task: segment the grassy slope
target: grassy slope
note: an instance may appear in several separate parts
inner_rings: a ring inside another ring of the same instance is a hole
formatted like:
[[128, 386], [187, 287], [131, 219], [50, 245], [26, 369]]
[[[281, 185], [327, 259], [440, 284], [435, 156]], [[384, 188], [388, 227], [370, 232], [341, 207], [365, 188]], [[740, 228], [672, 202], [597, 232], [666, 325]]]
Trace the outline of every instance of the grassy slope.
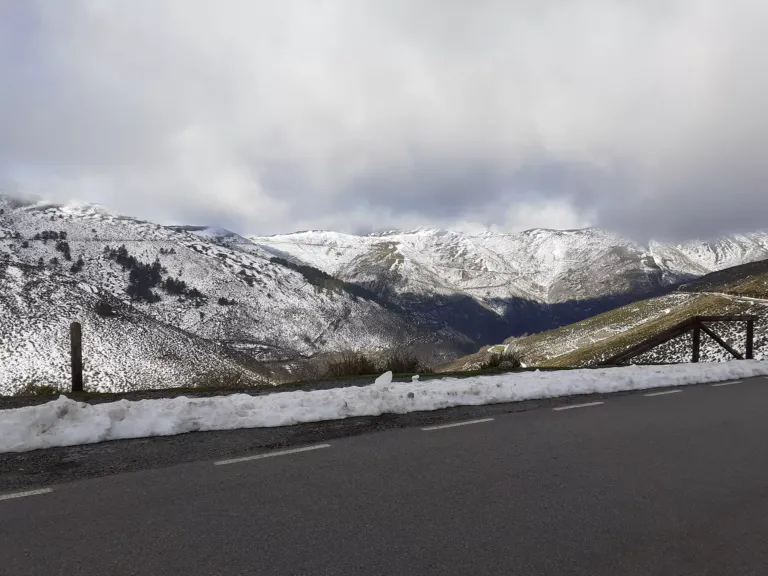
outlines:
[[572, 352], [543, 362], [543, 364], [553, 366], [578, 366], [595, 363], [605, 359], [643, 340], [661, 332], [693, 316], [702, 315], [737, 314], [748, 313], [752, 306], [748, 303], [724, 296], [704, 294], [692, 296], [688, 301], [674, 308], [667, 314], [641, 323], [631, 329], [602, 340], [583, 346]]
[[[544, 367], [573, 367], [593, 364], [695, 315], [736, 314], [768, 312], [768, 301], [765, 306], [737, 299], [743, 297], [768, 300], [768, 273], [747, 266], [731, 269], [718, 277], [714, 275], [705, 282], [692, 283], [685, 291], [628, 305], [568, 326], [518, 339], [509, 339], [504, 343], [515, 347], [522, 355], [526, 363]], [[440, 367], [439, 371], [466, 370], [483, 361], [490, 353], [487, 348], [476, 353]]]
[[745, 280], [726, 285], [719, 292], [732, 295], [759, 299], [768, 299], [768, 274], [757, 275]]

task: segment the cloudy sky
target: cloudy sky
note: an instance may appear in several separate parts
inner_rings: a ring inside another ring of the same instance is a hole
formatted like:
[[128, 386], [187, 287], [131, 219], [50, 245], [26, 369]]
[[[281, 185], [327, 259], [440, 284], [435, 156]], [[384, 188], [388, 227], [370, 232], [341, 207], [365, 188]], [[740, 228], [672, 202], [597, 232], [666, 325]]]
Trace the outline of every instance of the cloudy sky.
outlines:
[[322, 228], [352, 232], [428, 225], [464, 230], [602, 226], [640, 239], [702, 237], [768, 227], [768, 2], [758, 0], [193, 0], [0, 0], [0, 189], [38, 194], [56, 200], [92, 200], [120, 212], [167, 223], [215, 223], [246, 233], [265, 234]]

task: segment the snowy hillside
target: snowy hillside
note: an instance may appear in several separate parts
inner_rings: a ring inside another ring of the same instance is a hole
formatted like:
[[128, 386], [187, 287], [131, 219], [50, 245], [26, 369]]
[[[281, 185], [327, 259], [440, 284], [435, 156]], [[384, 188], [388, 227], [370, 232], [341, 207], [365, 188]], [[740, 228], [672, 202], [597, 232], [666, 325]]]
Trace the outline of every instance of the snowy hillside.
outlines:
[[[0, 261], [0, 394], [12, 394], [36, 386], [50, 386], [57, 388], [67, 385], [69, 376], [69, 329], [71, 321], [79, 321], [83, 327], [84, 375], [89, 391], [116, 391], [166, 387], [222, 384], [224, 379], [244, 385], [266, 382], [266, 378], [248, 367], [248, 362], [217, 344], [158, 321], [135, 309], [130, 311], [111, 299], [109, 294], [87, 282], [46, 269], [17, 262]], [[99, 314], [99, 303], [113, 303]]]
[[674, 247], [687, 256], [690, 260], [704, 268], [709, 272], [717, 271], [747, 263], [768, 258], [768, 233], [755, 233], [754, 234], [736, 235], [712, 242], [694, 241]]
[[702, 256], [709, 244], [692, 242], [683, 246], [664, 245], [656, 242], [644, 247], [605, 231], [593, 229], [563, 231], [535, 230], [512, 234], [485, 233], [470, 235], [439, 230], [422, 229], [410, 232], [388, 232], [359, 236], [322, 231], [311, 231], [279, 236], [250, 238], [262, 249], [309, 264], [345, 280], [361, 284], [386, 297], [420, 320], [433, 326], [446, 325], [481, 344], [498, 342], [508, 337], [535, 333], [574, 323], [643, 298], [665, 294], [679, 284], [701, 276], [736, 259], [738, 254], [746, 261], [768, 257], [768, 233], [736, 237], [716, 243], [721, 253], [731, 255], [711, 262]]
[[[13, 339], [4, 337], [1, 345], [4, 375], [23, 369], [17, 361], [28, 340], [47, 330], [60, 330], [86, 306], [66, 286], [73, 286], [112, 296], [128, 307], [133, 274], [140, 279], [153, 262], [158, 261], [156, 283], [143, 288], [152, 298], [132, 302], [134, 310], [160, 325], [223, 345], [227, 350], [246, 353], [254, 360], [271, 361], [300, 358], [331, 350], [390, 348], [423, 337], [429, 342], [445, 341], [445, 350], [452, 351], [452, 341], [462, 341], [462, 337], [445, 331], [439, 335], [425, 334], [408, 318], [374, 301], [337, 288], [320, 286], [293, 269], [270, 261], [272, 255], [241, 238], [248, 248], [237, 250], [237, 237], [196, 230], [178, 230], [119, 216], [92, 205], [57, 206], [43, 203], [27, 204], [0, 197], [0, 260], [3, 264], [2, 306], [0, 316], [7, 332], [17, 334]], [[54, 353], [53, 343], [40, 339], [40, 358]], [[29, 314], [37, 309], [49, 311], [32, 319]], [[38, 292], [30, 291], [30, 286], [43, 286]], [[52, 298], [61, 298], [62, 303], [52, 303]], [[165, 382], [166, 386], [186, 383]], [[10, 307], [15, 301], [21, 308]]]
[[[106, 349], [88, 376], [96, 388], [110, 388], [188, 385], [191, 378], [201, 379], [203, 366], [222, 373], [251, 373], [255, 363], [294, 363], [341, 350], [379, 350], [408, 346], [429, 363], [439, 363], [476, 350], [480, 345], [570, 324], [650, 295], [663, 294], [682, 281], [688, 281], [734, 261], [768, 257], [768, 235], [739, 236], [714, 243], [639, 246], [610, 233], [593, 229], [570, 231], [534, 230], [517, 234], [467, 234], [428, 229], [357, 236], [330, 232], [308, 232], [264, 238], [246, 238], [230, 230], [201, 226], [163, 226], [118, 215], [91, 204], [58, 205], [0, 197], [0, 324], [2, 328], [0, 393], [32, 384], [52, 384], [66, 375], [66, 346], [61, 342], [71, 319], [82, 317], [93, 339], [90, 350]], [[94, 312], [101, 301], [111, 301], [122, 313], [108, 321]], [[123, 347], [125, 362], [119, 368], [113, 361]]]
[[382, 282], [402, 293], [466, 294], [497, 310], [507, 298], [520, 298], [550, 304], [630, 293], [644, 293], [733, 265], [768, 258], [768, 233], [728, 238], [714, 243], [694, 242], [676, 246], [653, 242], [644, 247], [602, 230], [590, 229], [570, 231], [534, 230], [513, 234], [486, 233], [474, 235], [430, 229], [404, 233], [400, 232], [357, 236], [328, 232], [305, 232], [279, 236], [250, 238], [259, 246], [293, 257], [344, 279], [374, 285]]

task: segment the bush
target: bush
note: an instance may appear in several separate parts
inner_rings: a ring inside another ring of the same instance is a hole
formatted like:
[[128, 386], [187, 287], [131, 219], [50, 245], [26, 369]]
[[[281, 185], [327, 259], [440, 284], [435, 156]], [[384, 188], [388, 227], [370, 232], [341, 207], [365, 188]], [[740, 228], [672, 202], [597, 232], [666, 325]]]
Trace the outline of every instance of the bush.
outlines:
[[168, 277], [163, 283], [163, 289], [170, 294], [177, 295], [182, 295], [186, 293], [188, 289], [187, 283], [180, 279], [176, 279], [172, 277]]
[[126, 246], [122, 245], [117, 250], [105, 245], [104, 252], [105, 257], [118, 263], [124, 271], [129, 270], [129, 282], [126, 292], [133, 300], [155, 303], [161, 300], [160, 296], [151, 290], [158, 286], [162, 279], [163, 267], [157, 258], [152, 264], [142, 263], [128, 253]]
[[250, 375], [234, 370], [225, 370], [219, 371], [210, 371], [194, 376], [191, 382], [192, 387], [205, 390], [239, 390], [256, 388], [270, 385], [268, 380], [259, 375], [251, 374]]
[[84, 262], [82, 256], [80, 256], [76, 262], [71, 266], [71, 273], [76, 274], [82, 271], [84, 267]]
[[384, 360], [383, 371], [391, 371], [394, 373], [415, 373], [423, 371], [427, 371], [418, 358], [411, 352], [402, 349], [398, 349], [391, 352]]
[[196, 288], [190, 288], [185, 281], [171, 277], [169, 277], [163, 281], [161, 286], [169, 294], [180, 296], [186, 296], [190, 298], [201, 299], [206, 298], [204, 294]]
[[107, 302], [102, 300], [97, 303], [95, 307], [95, 311], [99, 316], [106, 317], [113, 317], [117, 315], [117, 314], [112, 305]]
[[159, 262], [155, 261], [152, 265], [142, 264], [130, 271], [129, 276], [129, 284], [125, 292], [134, 300], [143, 301], [151, 303], [160, 301], [160, 296], [151, 290], [160, 283], [160, 267]]
[[233, 306], [237, 304], [236, 300], [231, 300], [225, 297], [220, 297], [218, 300], [218, 304], [222, 306]]
[[59, 232], [51, 230], [45, 230], [35, 234], [33, 239], [38, 241], [41, 240], [45, 243], [49, 240], [66, 240], [66, 232], [62, 237]]
[[33, 383], [29, 383], [16, 393], [17, 396], [53, 396], [61, 393], [60, 389], [54, 386], [48, 385], [41, 385]]
[[377, 367], [373, 360], [364, 354], [359, 352], [345, 352], [340, 354], [338, 358], [328, 362], [325, 368], [324, 375], [327, 378], [337, 378], [351, 376], [355, 376], [372, 375], [378, 372]]
[[71, 250], [69, 245], [66, 240], [59, 240], [56, 245], [56, 250], [63, 254], [65, 260], [71, 261]]
[[484, 361], [480, 365], [480, 369], [490, 369], [515, 370], [522, 367], [522, 356], [516, 351], [508, 349], [506, 351], [493, 353]]
[[206, 298], [205, 297], [205, 296], [201, 291], [196, 288], [190, 288], [187, 292], [187, 296], [191, 298], [200, 299]]

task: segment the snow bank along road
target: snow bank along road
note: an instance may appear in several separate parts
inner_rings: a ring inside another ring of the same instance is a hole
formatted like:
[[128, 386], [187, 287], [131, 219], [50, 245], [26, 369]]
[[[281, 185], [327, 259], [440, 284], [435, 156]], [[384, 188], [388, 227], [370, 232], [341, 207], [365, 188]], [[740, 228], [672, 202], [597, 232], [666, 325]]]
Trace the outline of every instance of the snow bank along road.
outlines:
[[728, 379], [768, 375], [768, 362], [741, 361], [713, 364], [689, 364], [665, 366], [634, 366], [611, 369], [521, 373], [460, 379], [440, 379], [423, 382], [392, 383], [392, 373], [386, 373], [370, 386], [278, 393], [261, 396], [237, 395], [203, 398], [182, 397], [131, 402], [126, 400], [98, 405], [88, 405], [63, 397], [43, 405], [0, 411], [0, 452], [19, 452], [50, 447], [94, 443], [109, 440], [174, 435], [188, 432], [282, 426], [355, 417], [430, 411], [454, 407], [504, 403], [535, 399], [633, 390], [720, 381]]
[[[0, 496], [0, 554], [3, 576], [165, 574], [196, 576], [248, 574], [377, 575], [540, 575], [587, 574], [594, 576], [763, 574], [768, 558], [765, 536], [768, 532], [768, 378], [756, 378], [571, 402], [513, 414], [506, 413], [393, 430], [158, 469], [39, 488], [37, 492]], [[89, 446], [119, 448], [123, 442]]]

